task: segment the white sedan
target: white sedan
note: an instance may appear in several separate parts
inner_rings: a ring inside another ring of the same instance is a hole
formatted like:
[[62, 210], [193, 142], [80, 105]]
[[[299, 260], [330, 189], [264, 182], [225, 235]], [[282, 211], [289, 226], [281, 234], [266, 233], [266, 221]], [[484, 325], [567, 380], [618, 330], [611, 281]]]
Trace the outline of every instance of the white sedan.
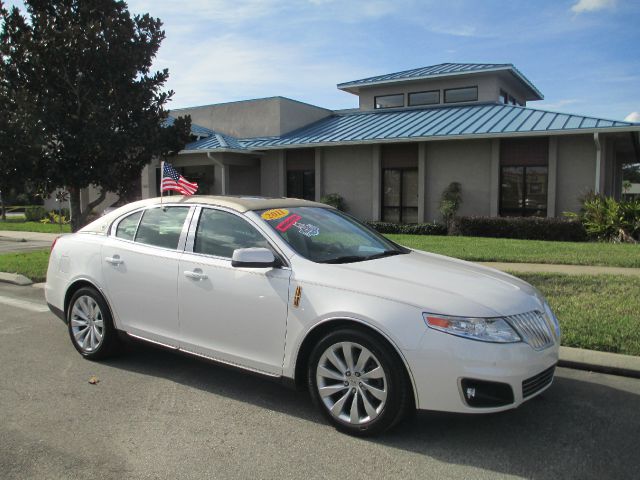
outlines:
[[559, 355], [560, 325], [543, 297], [526, 282], [495, 270], [451, 258], [401, 247], [349, 216], [325, 205], [296, 199], [191, 196], [143, 200], [112, 211], [74, 234], [61, 237], [52, 246], [45, 292], [50, 309], [66, 322], [74, 346], [86, 359], [99, 360], [115, 352], [123, 335], [278, 379], [299, 387], [306, 387], [323, 413], [338, 429], [351, 434], [372, 435], [394, 426], [411, 408], [469, 413], [494, 412], [514, 408], [550, 387]]

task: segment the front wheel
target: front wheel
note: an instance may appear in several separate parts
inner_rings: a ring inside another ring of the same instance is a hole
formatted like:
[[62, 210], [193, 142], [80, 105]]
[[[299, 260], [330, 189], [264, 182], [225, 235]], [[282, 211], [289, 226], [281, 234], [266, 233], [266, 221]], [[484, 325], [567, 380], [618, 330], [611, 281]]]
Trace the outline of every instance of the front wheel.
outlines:
[[75, 292], [69, 304], [67, 315], [68, 328], [70, 337], [75, 348], [84, 357], [91, 360], [97, 360], [105, 358], [113, 353], [118, 343], [118, 338], [109, 309], [104, 299], [97, 290], [91, 287], [84, 287]]
[[390, 346], [373, 335], [357, 329], [345, 329], [328, 334], [315, 347], [310, 358], [308, 376], [310, 393], [314, 401], [325, 415], [337, 429], [349, 434], [363, 436], [380, 433], [392, 427], [402, 419], [410, 403], [409, 387], [402, 362]]

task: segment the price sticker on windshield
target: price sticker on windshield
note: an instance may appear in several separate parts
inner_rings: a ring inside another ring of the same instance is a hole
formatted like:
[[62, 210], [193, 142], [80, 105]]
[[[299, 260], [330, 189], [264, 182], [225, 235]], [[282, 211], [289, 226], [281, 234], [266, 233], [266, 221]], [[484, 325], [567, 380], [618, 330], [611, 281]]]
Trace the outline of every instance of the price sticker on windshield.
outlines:
[[285, 209], [271, 209], [266, 211], [261, 214], [261, 218], [268, 221], [275, 220], [282, 218], [288, 215], [289, 214], [289, 210]]

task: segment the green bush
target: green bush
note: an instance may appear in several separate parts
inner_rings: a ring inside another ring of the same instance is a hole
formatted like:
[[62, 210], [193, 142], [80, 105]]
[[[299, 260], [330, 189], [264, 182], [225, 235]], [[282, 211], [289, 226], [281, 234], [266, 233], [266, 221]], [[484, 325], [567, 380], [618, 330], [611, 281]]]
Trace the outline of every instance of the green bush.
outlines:
[[451, 230], [455, 218], [462, 202], [461, 184], [458, 182], [452, 182], [446, 187], [442, 193], [439, 208], [443, 220], [449, 231]]
[[587, 241], [587, 237], [585, 229], [580, 221], [557, 218], [530, 217], [456, 217], [449, 233], [453, 235], [534, 240], [568, 241], [575, 242]]
[[33, 221], [38, 222], [47, 217], [47, 212], [45, 208], [41, 206], [29, 206], [25, 208], [24, 216], [26, 221]]
[[389, 234], [402, 234], [425, 235], [447, 235], [447, 228], [443, 225], [435, 223], [407, 224], [398, 224], [386, 222], [376, 222], [370, 221], [366, 224], [368, 225], [380, 233]]
[[591, 194], [585, 197], [582, 210], [579, 214], [565, 213], [566, 216], [576, 218], [581, 221], [590, 237], [600, 241], [636, 243], [640, 238], [640, 200], [618, 201], [611, 197]]
[[322, 197], [320, 201], [322, 203], [332, 206], [337, 209], [341, 211], [346, 211], [346, 206], [344, 200], [340, 195], [336, 193], [331, 193], [333, 194], [328, 194]]

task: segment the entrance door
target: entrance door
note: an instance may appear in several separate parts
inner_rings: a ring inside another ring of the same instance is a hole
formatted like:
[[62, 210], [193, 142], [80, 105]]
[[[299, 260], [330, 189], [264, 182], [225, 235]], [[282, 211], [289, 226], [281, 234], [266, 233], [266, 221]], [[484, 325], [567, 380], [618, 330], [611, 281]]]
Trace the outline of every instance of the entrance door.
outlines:
[[415, 168], [387, 168], [383, 170], [383, 176], [382, 217], [383, 221], [395, 223], [417, 223], [418, 219], [418, 170]]
[[181, 347], [185, 350], [237, 365], [276, 375], [281, 374], [284, 352], [289, 282], [291, 271], [287, 268], [238, 268], [231, 265], [232, 252], [238, 248], [262, 247], [271, 248], [270, 244], [256, 228], [238, 214], [224, 210], [212, 208], [203, 208], [193, 236], [193, 252], [185, 252], [180, 262], [178, 286], [181, 333]]

